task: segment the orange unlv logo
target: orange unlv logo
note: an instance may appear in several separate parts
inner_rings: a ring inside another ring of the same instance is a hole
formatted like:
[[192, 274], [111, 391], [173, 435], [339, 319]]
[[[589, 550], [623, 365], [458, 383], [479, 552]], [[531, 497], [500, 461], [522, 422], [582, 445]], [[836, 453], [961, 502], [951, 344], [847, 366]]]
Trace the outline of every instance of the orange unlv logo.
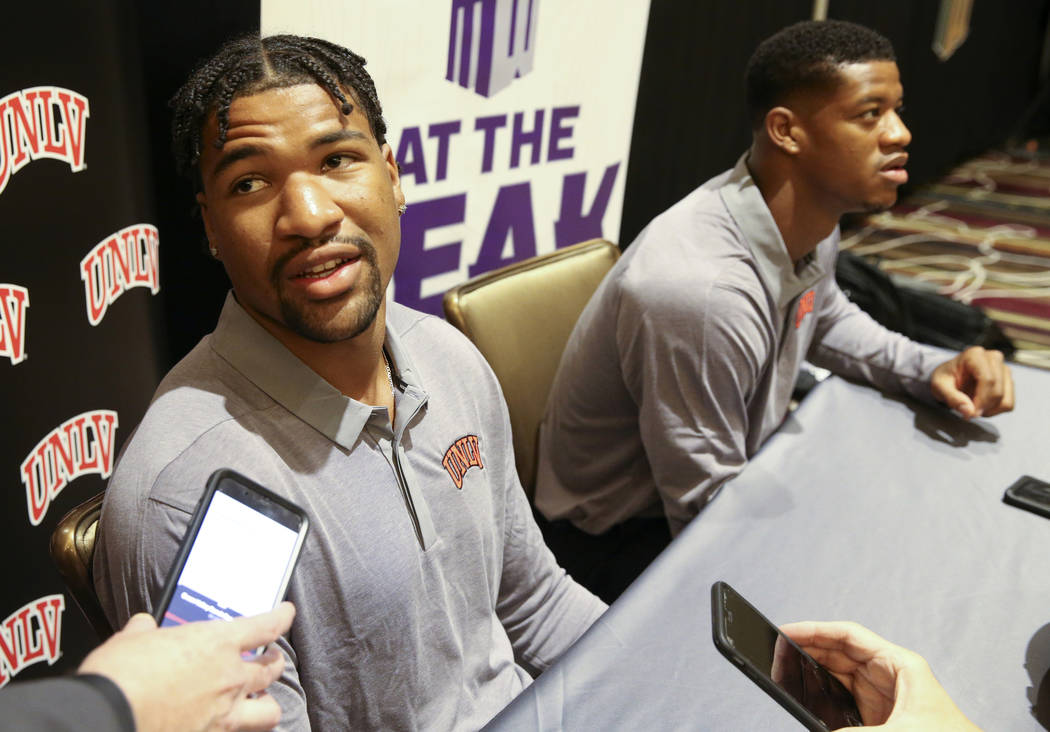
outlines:
[[806, 315], [812, 313], [814, 309], [815, 297], [815, 292], [810, 290], [801, 297], [799, 301], [795, 321], [795, 327], [798, 329]]
[[457, 489], [462, 489], [464, 477], [467, 471], [473, 467], [483, 469], [479, 445], [479, 438], [475, 435], [467, 435], [458, 439], [445, 453], [442, 464], [453, 481]]

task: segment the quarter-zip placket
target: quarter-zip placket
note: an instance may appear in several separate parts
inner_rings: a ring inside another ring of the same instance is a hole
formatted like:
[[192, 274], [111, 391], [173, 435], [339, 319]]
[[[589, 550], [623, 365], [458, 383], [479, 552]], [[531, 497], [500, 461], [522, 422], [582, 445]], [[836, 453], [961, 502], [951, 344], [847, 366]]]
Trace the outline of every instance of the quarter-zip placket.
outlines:
[[428, 548], [424, 537], [414, 499], [407, 480], [404, 475], [400, 457], [400, 443], [398, 438], [395, 434], [392, 444], [392, 460], [396, 478], [407, 507], [417, 539], [423, 552]]
[[403, 450], [402, 441], [405, 431], [421, 410], [426, 400], [426, 396], [409, 386], [403, 393], [395, 390], [396, 408], [396, 418], [392, 429], [385, 409], [374, 410], [369, 429], [373, 431], [373, 437], [391, 466], [420, 548], [425, 552], [436, 540], [436, 534], [427, 504], [419, 488]]

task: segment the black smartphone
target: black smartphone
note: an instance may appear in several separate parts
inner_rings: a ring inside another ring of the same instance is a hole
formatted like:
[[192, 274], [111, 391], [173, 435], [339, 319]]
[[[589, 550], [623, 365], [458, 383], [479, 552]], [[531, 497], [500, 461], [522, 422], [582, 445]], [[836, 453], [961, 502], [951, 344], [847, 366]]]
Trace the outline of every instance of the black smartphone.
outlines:
[[1032, 512], [1050, 519], [1050, 483], [1026, 475], [1021, 477], [1006, 489], [1002, 500], [1009, 504]]
[[173, 626], [195, 621], [251, 616], [269, 611], [282, 600], [308, 531], [309, 522], [305, 513], [299, 507], [232, 470], [222, 469], [211, 475], [189, 525], [155, 608], [154, 616], [160, 626]]
[[712, 619], [714, 643], [720, 652], [810, 730], [823, 732], [849, 726], [862, 726], [862, 719], [852, 694], [844, 685], [782, 632], [725, 582], [718, 581], [712, 587]]

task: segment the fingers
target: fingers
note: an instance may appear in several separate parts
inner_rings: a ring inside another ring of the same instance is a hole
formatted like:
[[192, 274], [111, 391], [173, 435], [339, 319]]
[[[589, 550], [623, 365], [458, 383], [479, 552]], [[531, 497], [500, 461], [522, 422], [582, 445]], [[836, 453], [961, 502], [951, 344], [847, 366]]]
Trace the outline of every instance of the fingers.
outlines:
[[869, 659], [875, 650], [888, 642], [865, 627], [853, 622], [817, 622], [807, 621], [783, 625], [780, 629], [793, 640], [808, 651], [810, 647], [822, 650], [841, 653], [856, 662], [864, 662]]
[[1012, 411], [1014, 407], [1014, 384], [1011, 371], [1004, 361], [1002, 354], [996, 350], [989, 353], [995, 354], [998, 358], [999, 366], [1001, 369], [1001, 396], [997, 402], [993, 405], [989, 405], [984, 411], [985, 416], [991, 416], [1005, 412]]
[[245, 665], [248, 677], [244, 687], [245, 692], [250, 694], [263, 691], [281, 676], [285, 666], [285, 657], [279, 649], [271, 646], [262, 654]]
[[[879, 657], [892, 661], [896, 659], [895, 653], [904, 650], [863, 626], [852, 622], [800, 622], [782, 626], [781, 630], [793, 640], [819, 663], [838, 675], [853, 674], [860, 667], [869, 666]], [[886, 684], [886, 674], [880, 670], [876, 684]]]
[[790, 664], [790, 660], [794, 654], [789, 644], [784, 640], [782, 636], [778, 635], [774, 645], [774, 650], [770, 673], [771, 678], [778, 683], [786, 677]]
[[253, 698], [243, 697], [238, 700], [233, 708], [223, 721], [225, 728], [255, 732], [262, 732], [273, 729], [280, 721], [281, 711], [279, 706], [274, 698], [264, 694]]
[[289, 630], [295, 615], [294, 606], [289, 602], [284, 602], [272, 611], [256, 616], [236, 619], [230, 624], [236, 626], [235, 640], [241, 651], [249, 651], [272, 642]]
[[1014, 405], [1014, 393], [1012, 376], [1001, 352], [974, 346], [967, 349], [936, 369], [931, 379], [931, 390], [936, 398], [967, 419], [979, 416], [989, 416], [1012, 410]]
[[963, 367], [962, 382], [973, 384], [973, 402], [978, 416], [993, 413], [1003, 398], [1003, 373], [1004, 367], [1002, 354], [997, 351], [987, 351], [982, 348], [974, 347], [963, 352], [960, 365]]
[[151, 630], [157, 629], [157, 624], [153, 617], [147, 613], [137, 613], [131, 617], [121, 631], [121, 633], [129, 635], [134, 635]]
[[[225, 719], [228, 728], [242, 730], [270, 730], [280, 721], [281, 711], [279, 706], [273, 698], [265, 693], [265, 689], [278, 679], [284, 670], [285, 660], [283, 653], [271, 645], [263, 654], [242, 666], [247, 676], [246, 680], [232, 708]], [[292, 617], [289, 615], [290, 603], [285, 603], [288, 607], [278, 609], [278, 624], [270, 627], [278, 630], [277, 635], [288, 629], [283, 623], [286, 616], [289, 624]]]
[[958, 380], [959, 364], [962, 354], [938, 366], [931, 378], [931, 392], [936, 399], [942, 402], [965, 419], [970, 419], [977, 415], [977, 410], [970, 396], [959, 387], [964, 385]]

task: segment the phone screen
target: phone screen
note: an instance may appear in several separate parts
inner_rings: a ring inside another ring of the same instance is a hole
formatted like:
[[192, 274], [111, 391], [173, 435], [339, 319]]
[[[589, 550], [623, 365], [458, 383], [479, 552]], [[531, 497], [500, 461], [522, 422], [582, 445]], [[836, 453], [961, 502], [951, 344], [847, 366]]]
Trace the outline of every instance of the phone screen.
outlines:
[[248, 616], [270, 611], [282, 598], [302, 540], [305, 520], [303, 516], [225, 477], [200, 509], [204, 514], [176, 582], [161, 622], [162, 626], [179, 625], [188, 622]]
[[743, 666], [742, 661], [755, 673], [764, 678], [819, 720], [829, 729], [862, 725], [861, 717], [851, 693], [843, 684], [815, 661], [730, 587], [724, 583], [718, 583], [718, 597], [722, 642], [728, 644], [729, 649], [719, 648], [737, 664]]

